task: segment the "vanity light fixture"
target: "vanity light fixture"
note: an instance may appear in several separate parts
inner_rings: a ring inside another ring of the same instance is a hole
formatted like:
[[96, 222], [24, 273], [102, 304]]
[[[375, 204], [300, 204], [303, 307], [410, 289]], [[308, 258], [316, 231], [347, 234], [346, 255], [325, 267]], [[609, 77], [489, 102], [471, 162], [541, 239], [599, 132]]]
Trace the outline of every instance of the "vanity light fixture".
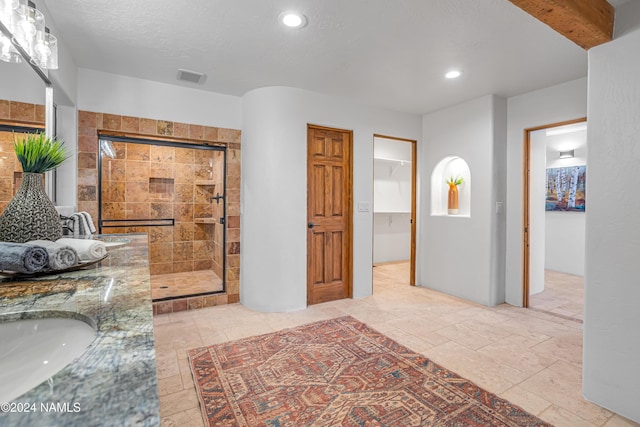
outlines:
[[445, 74], [445, 78], [450, 79], [455, 79], [461, 76], [462, 72], [458, 70], [451, 70]]
[[574, 156], [574, 150], [571, 150], [567, 151], [560, 151], [559, 154], [559, 158], [562, 159], [573, 158]]
[[58, 55], [57, 38], [51, 34], [45, 24], [45, 18], [41, 11], [36, 9], [35, 3], [27, 0], [0, 0], [0, 60], [7, 62], [20, 63], [24, 59], [36, 66], [43, 69], [58, 69]]
[[280, 14], [278, 19], [286, 26], [292, 28], [298, 29], [304, 27], [308, 23], [306, 16], [300, 13], [292, 11], [288, 11]]

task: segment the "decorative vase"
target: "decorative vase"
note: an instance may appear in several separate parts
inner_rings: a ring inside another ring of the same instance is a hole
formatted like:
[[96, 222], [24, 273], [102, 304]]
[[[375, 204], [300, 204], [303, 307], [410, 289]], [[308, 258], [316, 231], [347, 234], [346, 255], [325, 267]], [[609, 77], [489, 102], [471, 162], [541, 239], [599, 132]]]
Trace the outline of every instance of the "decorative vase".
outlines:
[[457, 186], [453, 183], [449, 183], [448, 200], [448, 214], [454, 215], [459, 213], [458, 202], [458, 190]]
[[22, 243], [36, 239], [55, 241], [61, 237], [62, 231], [59, 215], [50, 199], [44, 191], [43, 180], [43, 174], [33, 173], [23, 173], [21, 186], [0, 217], [0, 241]]

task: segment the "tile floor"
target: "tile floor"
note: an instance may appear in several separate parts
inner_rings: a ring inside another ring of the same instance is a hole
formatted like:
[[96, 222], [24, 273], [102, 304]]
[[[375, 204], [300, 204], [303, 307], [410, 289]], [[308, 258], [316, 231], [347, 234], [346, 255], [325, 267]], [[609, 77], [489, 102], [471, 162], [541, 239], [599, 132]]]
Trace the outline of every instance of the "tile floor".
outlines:
[[583, 322], [584, 300], [584, 277], [549, 270], [545, 270], [545, 291], [531, 296], [529, 306], [535, 310], [544, 311], [567, 319], [571, 319], [579, 322]]
[[412, 349], [522, 407], [526, 410], [559, 427], [564, 426], [640, 426], [581, 398], [582, 325], [577, 321], [535, 310], [520, 309], [506, 304], [490, 308], [471, 303], [427, 289], [408, 286], [408, 269], [406, 264], [388, 264], [374, 268], [374, 295], [363, 299], [338, 301], [316, 305], [301, 311], [286, 313], [258, 313], [236, 304], [156, 316], [155, 321], [156, 349], [162, 426], [203, 426], [193, 381], [187, 361], [187, 349], [270, 332], [311, 322], [348, 314], [366, 323]]
[[210, 292], [222, 291], [222, 280], [212, 270], [201, 270], [195, 271], [155, 275], [151, 275], [151, 292], [153, 300], [171, 297], [192, 295]]

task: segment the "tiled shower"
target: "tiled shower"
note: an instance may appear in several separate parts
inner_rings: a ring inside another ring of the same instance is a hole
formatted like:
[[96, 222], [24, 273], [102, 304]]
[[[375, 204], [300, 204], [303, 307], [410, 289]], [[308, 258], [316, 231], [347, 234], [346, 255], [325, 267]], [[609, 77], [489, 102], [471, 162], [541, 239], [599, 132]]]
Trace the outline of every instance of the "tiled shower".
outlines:
[[[180, 148], [194, 148], [194, 163], [177, 160], [191, 155], [179, 149], [169, 170], [173, 170], [173, 203], [192, 206], [182, 216], [174, 217], [174, 227], [161, 226], [145, 227], [138, 226], [103, 228], [102, 232], [135, 231], [149, 233], [152, 279], [153, 283], [167, 283], [171, 286], [159, 297], [154, 297], [154, 312], [159, 314], [239, 302], [240, 260], [240, 198], [241, 130], [156, 119], [79, 110], [78, 118], [77, 159], [77, 210], [89, 212], [98, 226], [99, 200], [102, 193], [98, 167], [101, 152], [99, 138], [115, 135], [148, 140], [152, 142], [173, 142]], [[10, 129], [0, 132], [0, 213], [20, 186], [21, 170], [13, 153], [13, 136], [11, 132], [15, 127], [44, 128], [44, 106], [19, 102], [0, 100], [0, 122]], [[172, 176], [151, 176], [151, 164], [155, 162], [154, 171], [158, 170], [167, 157], [155, 157], [161, 161], [153, 161], [149, 147], [149, 178], [158, 178], [150, 183], [148, 202], [128, 202], [142, 204], [128, 207], [147, 209], [143, 204], [148, 203], [149, 215], [162, 212], [156, 204], [169, 203]], [[225, 187], [195, 186], [195, 173], [203, 173], [204, 157], [211, 152], [199, 150], [215, 146], [224, 151], [225, 164], [216, 166], [224, 169]], [[196, 197], [197, 191], [206, 191], [214, 196], [219, 193], [226, 198], [212, 201], [211, 225], [195, 216], [204, 206]], [[193, 203], [181, 198], [180, 189], [186, 188], [174, 172], [187, 169], [194, 170]], [[111, 178], [112, 183], [122, 182], [125, 186], [113, 184], [113, 192], [124, 191], [126, 197], [126, 158], [119, 141], [113, 141], [117, 159], [124, 161], [124, 177], [119, 180]], [[192, 289], [206, 284], [205, 295]], [[183, 288], [175, 297], [171, 294], [176, 288], [173, 284]], [[210, 261], [211, 269], [195, 270]], [[225, 225], [218, 224], [221, 217], [225, 217]], [[224, 291], [219, 291], [222, 281], [224, 277]], [[188, 269], [192, 264], [195, 271], [180, 271]], [[214, 263], [224, 258], [224, 265]], [[152, 201], [154, 193], [160, 201]], [[188, 221], [192, 212], [194, 220]]]
[[101, 136], [99, 140], [100, 156], [98, 160], [99, 182], [99, 227], [102, 234], [144, 232], [149, 234], [149, 256], [153, 299], [159, 300], [180, 296], [204, 294], [223, 291], [225, 234], [225, 147], [189, 144], [185, 143]]

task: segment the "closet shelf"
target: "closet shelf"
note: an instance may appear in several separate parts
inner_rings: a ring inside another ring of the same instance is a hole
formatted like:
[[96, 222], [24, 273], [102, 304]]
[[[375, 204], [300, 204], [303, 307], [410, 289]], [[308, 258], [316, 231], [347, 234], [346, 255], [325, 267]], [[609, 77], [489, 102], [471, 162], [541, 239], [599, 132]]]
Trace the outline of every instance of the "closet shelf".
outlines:
[[390, 158], [374, 157], [374, 160], [385, 162], [398, 163], [402, 165], [402, 164], [406, 164], [408, 165], [412, 163], [411, 160], [393, 159]]

